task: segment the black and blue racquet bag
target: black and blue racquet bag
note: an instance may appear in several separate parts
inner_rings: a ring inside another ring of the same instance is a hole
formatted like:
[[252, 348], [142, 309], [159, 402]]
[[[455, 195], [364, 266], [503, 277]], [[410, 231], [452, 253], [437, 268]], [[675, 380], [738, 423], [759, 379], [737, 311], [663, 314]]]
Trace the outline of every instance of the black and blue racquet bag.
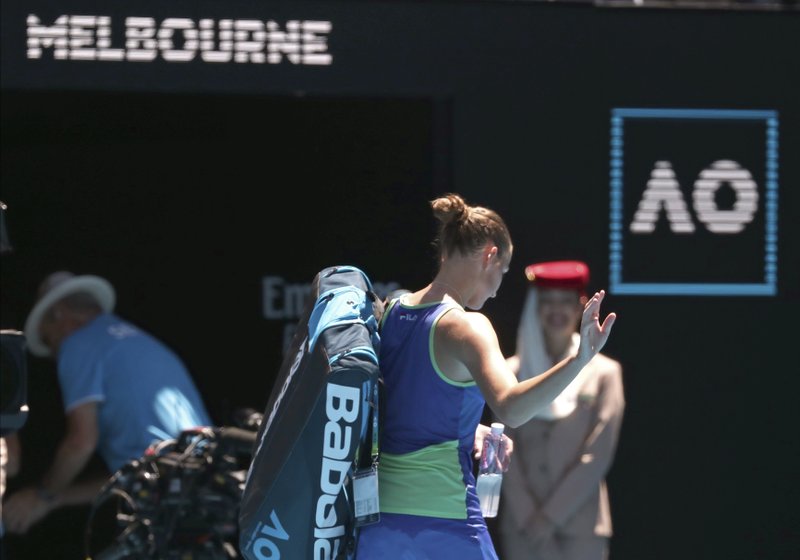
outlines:
[[271, 391], [256, 439], [252, 462], [247, 473], [239, 514], [240, 552], [246, 560], [346, 560], [353, 559], [358, 531], [353, 493], [353, 475], [366, 469], [376, 460], [379, 366], [379, 324], [384, 304], [377, 296], [367, 275], [355, 266], [335, 266], [323, 269], [314, 278], [310, 297]]

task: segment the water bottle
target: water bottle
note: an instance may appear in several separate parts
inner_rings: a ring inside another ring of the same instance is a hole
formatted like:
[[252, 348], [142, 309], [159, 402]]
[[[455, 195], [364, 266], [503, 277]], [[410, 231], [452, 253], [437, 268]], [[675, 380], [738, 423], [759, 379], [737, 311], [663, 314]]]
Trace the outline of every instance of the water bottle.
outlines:
[[504, 470], [503, 465], [505, 458], [505, 444], [502, 438], [504, 427], [503, 423], [492, 423], [490, 433], [485, 436], [476, 485], [476, 491], [480, 502], [481, 512], [484, 517], [497, 517], [502, 479]]

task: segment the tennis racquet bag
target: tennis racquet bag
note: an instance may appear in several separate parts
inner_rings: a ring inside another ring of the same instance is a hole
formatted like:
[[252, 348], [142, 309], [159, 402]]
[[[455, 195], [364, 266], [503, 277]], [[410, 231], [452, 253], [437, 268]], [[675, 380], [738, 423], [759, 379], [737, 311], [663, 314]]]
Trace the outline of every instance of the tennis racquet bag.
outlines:
[[322, 269], [314, 278], [310, 297], [274, 384], [257, 434], [253, 456], [246, 478], [239, 512], [240, 552], [246, 560], [344, 560], [353, 559], [357, 535], [352, 494], [353, 474], [357, 469], [369, 467], [377, 435], [379, 324], [384, 305], [374, 292], [370, 280], [361, 269], [351, 266], [336, 266]]

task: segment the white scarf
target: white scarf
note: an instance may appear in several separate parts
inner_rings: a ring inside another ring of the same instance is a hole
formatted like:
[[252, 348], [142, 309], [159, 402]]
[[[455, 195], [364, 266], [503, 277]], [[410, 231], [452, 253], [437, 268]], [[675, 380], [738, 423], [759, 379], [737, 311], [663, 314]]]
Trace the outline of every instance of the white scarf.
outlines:
[[[546, 350], [544, 339], [538, 317], [537, 292], [536, 288], [529, 288], [523, 308], [517, 335], [517, 354], [519, 358], [519, 370], [518, 377], [520, 381], [540, 375], [564, 358], [577, 353], [580, 340], [580, 336], [577, 332], [572, 334], [572, 339], [570, 345], [565, 354], [552, 361]], [[573, 380], [553, 401], [550, 405], [535, 415], [536, 419], [551, 420], [556, 420], [567, 416], [573, 412], [577, 405], [580, 389], [589, 373], [589, 368], [584, 368]]]

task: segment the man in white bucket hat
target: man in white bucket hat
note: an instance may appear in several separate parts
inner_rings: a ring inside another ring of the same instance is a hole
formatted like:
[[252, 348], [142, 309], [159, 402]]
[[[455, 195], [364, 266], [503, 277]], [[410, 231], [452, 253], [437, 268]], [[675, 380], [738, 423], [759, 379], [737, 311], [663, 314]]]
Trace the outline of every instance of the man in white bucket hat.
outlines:
[[28, 348], [34, 356], [51, 358], [56, 361], [66, 419], [66, 432], [58, 446], [53, 462], [38, 486], [21, 489], [8, 497], [4, 510], [6, 529], [13, 533], [23, 533], [57, 507], [91, 502], [108, 477], [75, 483], [96, 450], [112, 474], [130, 460], [138, 459], [153, 442], [174, 438], [184, 430], [212, 424], [202, 399], [189, 373], [179, 357], [160, 341], [136, 326], [114, 314], [115, 292], [111, 284], [101, 277], [60, 271], [48, 276], [40, 286], [37, 300], [26, 321], [24, 329]]

